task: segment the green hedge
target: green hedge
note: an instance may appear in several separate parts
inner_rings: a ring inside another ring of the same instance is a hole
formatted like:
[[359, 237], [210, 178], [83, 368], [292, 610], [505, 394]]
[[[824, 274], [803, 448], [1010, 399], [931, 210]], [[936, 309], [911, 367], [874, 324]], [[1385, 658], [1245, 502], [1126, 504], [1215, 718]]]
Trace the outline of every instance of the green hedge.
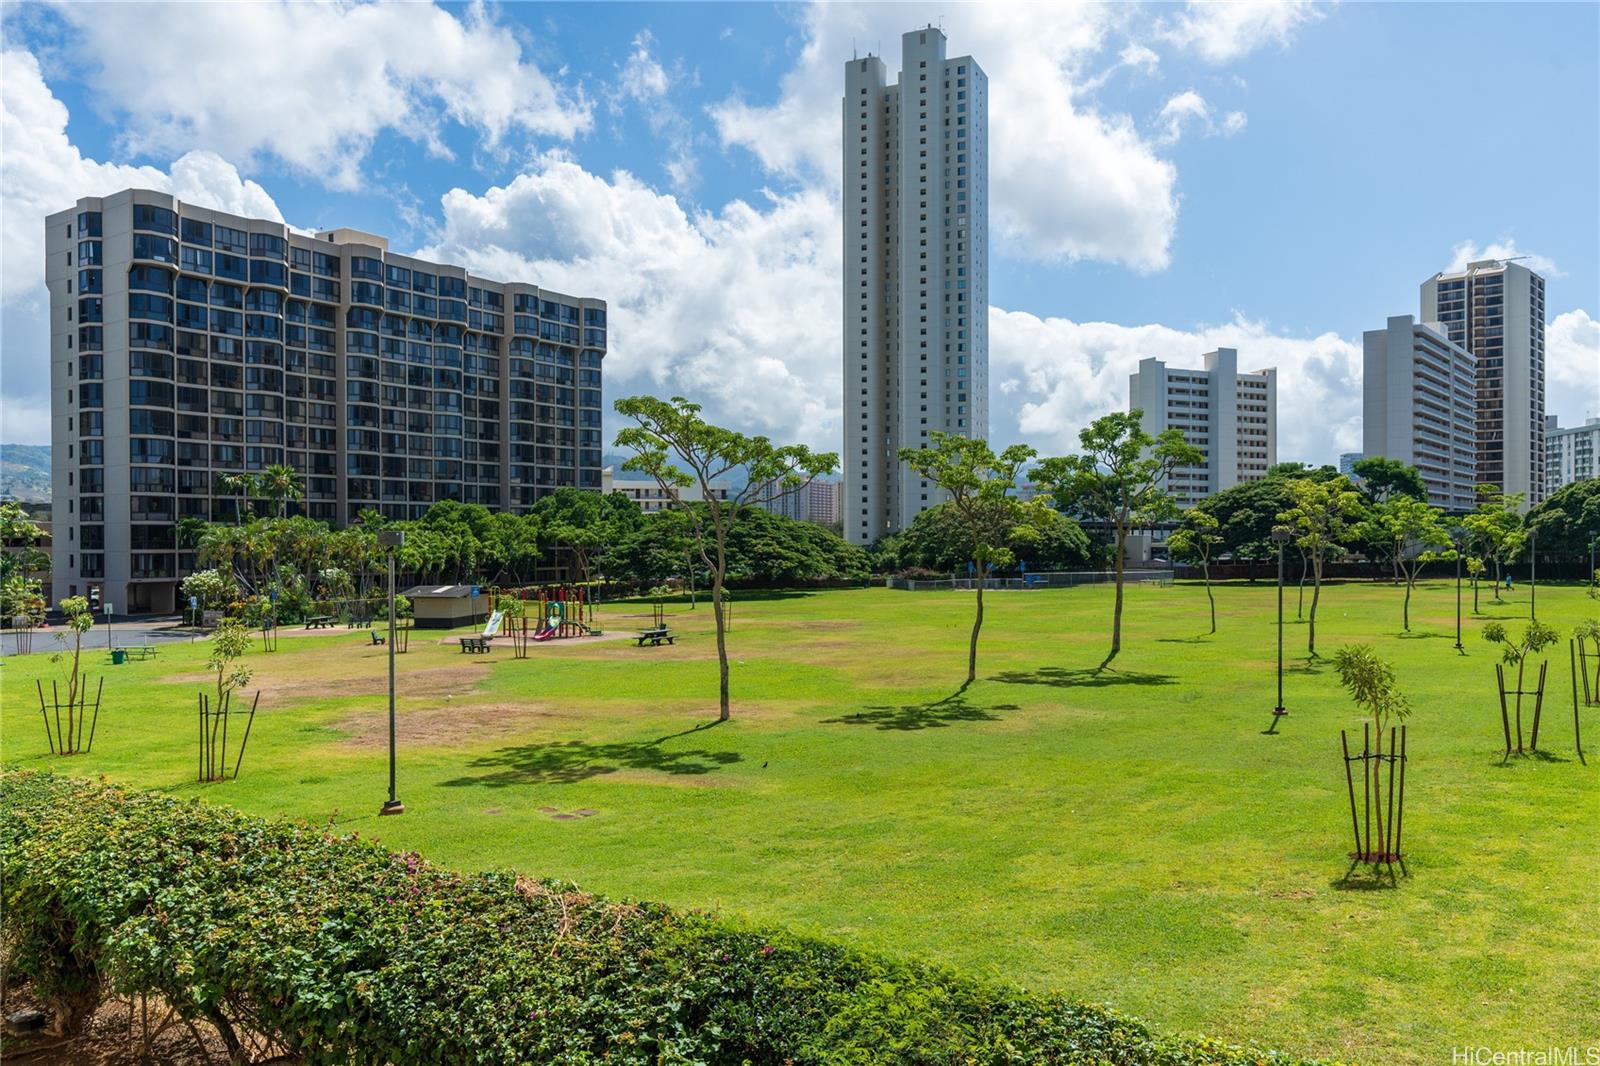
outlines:
[[216, 1025], [230, 1043], [244, 1032], [269, 1036], [288, 1054], [326, 1063], [660, 1062], [665, 1063], [919, 1063], [1086, 1062], [1122, 1064], [1291, 1063], [1280, 1054], [1153, 1036], [1140, 1024], [1107, 1010], [961, 977], [944, 968], [865, 953], [830, 941], [730, 923], [707, 914], [593, 897], [565, 883], [531, 881], [509, 873], [457, 874], [365, 841], [302, 824], [271, 822], [211, 805], [20, 770], [0, 776], [0, 872], [11, 971], [71, 1018], [80, 1016], [106, 992], [158, 994], [188, 1018]]

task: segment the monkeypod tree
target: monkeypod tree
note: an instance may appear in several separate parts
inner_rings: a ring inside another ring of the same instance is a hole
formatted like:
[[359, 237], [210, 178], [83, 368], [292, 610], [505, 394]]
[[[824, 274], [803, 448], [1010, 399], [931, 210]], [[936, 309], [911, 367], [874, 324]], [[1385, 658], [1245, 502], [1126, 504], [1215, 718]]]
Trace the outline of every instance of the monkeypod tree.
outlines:
[[1195, 507], [1183, 513], [1182, 526], [1167, 539], [1172, 558], [1195, 562], [1201, 568], [1210, 611], [1210, 633], [1216, 634], [1216, 608], [1208, 570], [1213, 556], [1223, 542], [1217, 517]]
[[1202, 466], [1205, 457], [1174, 428], [1152, 437], [1142, 426], [1143, 410], [1136, 409], [1102, 416], [1079, 433], [1082, 454], [1043, 459], [1033, 471], [1033, 480], [1042, 493], [1052, 494], [1062, 509], [1099, 518], [1114, 530], [1115, 596], [1110, 650], [1102, 665], [1109, 663], [1121, 650], [1126, 540], [1131, 530], [1171, 519], [1178, 509], [1165, 488], [1171, 472], [1179, 466]]
[[1421, 566], [1434, 561], [1454, 561], [1456, 553], [1441, 510], [1409, 495], [1398, 495], [1376, 505], [1366, 525], [1380, 533], [1386, 545], [1386, 550], [1404, 581], [1403, 629], [1409, 633], [1409, 604]]
[[975, 681], [978, 643], [984, 616], [983, 590], [988, 574], [994, 569], [1011, 565], [1016, 557], [1007, 545], [1015, 542], [1028, 525], [1026, 517], [1032, 509], [1011, 497], [1020, 468], [1035, 456], [1035, 450], [1025, 445], [1012, 445], [997, 456], [985, 441], [932, 431], [930, 448], [901, 448], [899, 457], [913, 473], [949, 494], [949, 504], [960, 521], [969, 555], [977, 574], [975, 617], [970, 637], [966, 685]]
[[1362, 510], [1362, 499], [1347, 477], [1336, 475], [1326, 479], [1301, 478], [1288, 482], [1289, 495], [1295, 506], [1279, 514], [1279, 520], [1290, 528], [1296, 543], [1309, 561], [1313, 579], [1313, 591], [1308, 630], [1308, 654], [1316, 658], [1316, 625], [1323, 568], [1327, 560], [1343, 551], [1341, 543], [1351, 522], [1359, 518]]
[[[700, 405], [677, 396], [668, 401], [644, 395], [617, 400], [615, 410], [635, 424], [619, 432], [615, 444], [635, 452], [623, 468], [651, 475], [667, 498], [669, 506], [685, 515], [694, 547], [711, 576], [713, 609], [719, 665], [719, 722], [730, 718], [729, 673], [723, 593], [728, 571], [728, 537], [757, 494], [765, 501], [779, 501], [798, 492], [817, 476], [837, 470], [838, 453], [816, 453], [801, 445], [777, 445], [764, 436], [748, 436], [704, 421]], [[746, 474], [746, 486], [726, 498], [720, 497], [718, 481], [740, 469]], [[697, 488], [700, 500], [685, 500], [684, 489]]]
[[1477, 486], [1479, 504], [1474, 511], [1463, 518], [1462, 523], [1469, 533], [1476, 553], [1488, 564], [1493, 565], [1495, 599], [1499, 600], [1504, 566], [1520, 556], [1527, 542], [1528, 534], [1521, 512], [1524, 495], [1520, 493], [1503, 493], [1496, 486], [1486, 484]]

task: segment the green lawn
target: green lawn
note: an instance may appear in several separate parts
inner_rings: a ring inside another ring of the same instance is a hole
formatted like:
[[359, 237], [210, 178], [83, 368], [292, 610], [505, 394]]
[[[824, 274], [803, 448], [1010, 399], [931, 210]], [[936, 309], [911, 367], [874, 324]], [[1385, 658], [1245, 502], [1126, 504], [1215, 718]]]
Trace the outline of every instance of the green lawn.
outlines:
[[[1107, 588], [991, 594], [977, 684], [959, 695], [972, 595], [873, 590], [740, 598], [733, 619], [734, 720], [714, 728], [716, 672], [708, 608], [673, 607], [678, 646], [639, 650], [630, 641], [570, 640], [538, 647], [522, 662], [501, 645], [488, 660], [416, 636], [401, 662], [401, 818], [375, 817], [386, 790], [383, 653], [362, 634], [286, 635], [275, 655], [250, 654], [264, 698], [239, 782], [196, 785], [195, 698], [205, 645], [165, 647], [156, 661], [93, 667], [109, 684], [93, 755], [52, 761], [45, 748], [31, 681], [53, 667], [45, 654], [7, 660], [2, 674], [4, 759], [210, 798], [253, 812], [328, 821], [460, 868], [507, 866], [578, 881], [587, 888], [776, 921], [1118, 1006], [1164, 1028], [1374, 1063], [1448, 1062], [1452, 1046], [1531, 1047], [1600, 1043], [1600, 711], [1586, 711], [1591, 765], [1575, 760], [1566, 642], [1552, 654], [1541, 757], [1502, 765], [1494, 649], [1477, 635], [1484, 620], [1526, 618], [1526, 587], [1467, 621], [1466, 656], [1453, 650], [1454, 587], [1439, 582], [1418, 590], [1410, 635], [1399, 634], [1401, 590], [1384, 584], [1327, 588], [1318, 625], [1325, 655], [1353, 639], [1378, 643], [1413, 702], [1405, 834], [1411, 876], [1396, 891], [1340, 888], [1350, 832], [1337, 730], [1360, 723], [1326, 662], [1308, 662], [1289, 590], [1287, 718], [1267, 736], [1273, 697], [1272, 586], [1219, 587], [1219, 635], [1205, 636], [1205, 597], [1199, 586], [1130, 589], [1124, 654], [1101, 673], [1111, 599]], [[1563, 630], [1600, 608], [1576, 587], [1541, 588], [1540, 616]], [[607, 606], [600, 622], [617, 631], [643, 627], [649, 605]]]

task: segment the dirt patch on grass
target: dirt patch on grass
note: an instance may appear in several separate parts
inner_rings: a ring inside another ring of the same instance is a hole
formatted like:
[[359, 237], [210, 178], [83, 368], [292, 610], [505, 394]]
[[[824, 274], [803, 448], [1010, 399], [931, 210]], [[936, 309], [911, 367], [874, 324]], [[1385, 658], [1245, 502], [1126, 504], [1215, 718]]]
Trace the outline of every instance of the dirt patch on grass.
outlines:
[[[462, 698], [422, 708], [398, 708], [396, 718], [397, 737], [401, 743], [430, 746], [457, 745], [524, 735], [539, 722], [572, 716], [536, 705], [499, 703], [475, 704]], [[347, 734], [341, 744], [366, 749], [386, 748], [388, 743], [388, 722], [386, 708], [375, 709], [349, 714], [334, 724], [336, 728]]]
[[[262, 666], [264, 657], [249, 661], [254, 673], [246, 691], [251, 694], [258, 690], [262, 693], [262, 708], [280, 708], [306, 699], [380, 695], [386, 694], [388, 686], [386, 667], [382, 662], [368, 663], [358, 658], [348, 663], [343, 672], [325, 676], [321, 671], [296, 673]], [[397, 678], [397, 690], [403, 697], [462, 696], [470, 693], [487, 675], [490, 664], [482, 661], [470, 661], [458, 665], [430, 667], [402, 671]], [[215, 685], [215, 675], [207, 673], [173, 675], [171, 682], [205, 688]]]

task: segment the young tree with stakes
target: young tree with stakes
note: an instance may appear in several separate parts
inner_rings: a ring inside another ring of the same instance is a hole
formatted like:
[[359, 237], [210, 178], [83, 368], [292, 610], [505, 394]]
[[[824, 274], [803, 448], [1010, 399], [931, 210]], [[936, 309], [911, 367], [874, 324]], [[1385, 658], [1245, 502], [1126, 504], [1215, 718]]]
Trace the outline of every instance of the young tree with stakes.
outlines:
[[1316, 659], [1316, 624], [1323, 567], [1329, 557], [1343, 550], [1340, 543], [1351, 520], [1360, 516], [1363, 499], [1343, 475], [1323, 480], [1297, 479], [1288, 483], [1289, 494], [1295, 505], [1279, 515], [1279, 520], [1291, 528], [1300, 547], [1309, 561], [1313, 580], [1313, 595], [1310, 608], [1308, 632], [1308, 653]]
[[[1525, 670], [1528, 659], [1556, 643], [1559, 638], [1558, 631], [1546, 624], [1535, 620], [1529, 622], [1520, 639], [1514, 638], [1500, 621], [1491, 621], [1485, 625], [1482, 634], [1485, 640], [1500, 645], [1502, 649], [1502, 663], [1507, 666], [1514, 665], [1517, 669], [1515, 709], [1516, 750], [1519, 754], [1524, 750], [1521, 711]], [[1542, 668], [1536, 707], [1541, 706], [1544, 683]], [[1510, 723], [1506, 724], [1507, 755], [1511, 752]], [[1505, 695], [1504, 681], [1500, 680], [1502, 708], [1504, 714]], [[1536, 746], [1538, 712], [1536, 708], [1534, 735], [1534, 745]]]
[[975, 680], [978, 643], [984, 616], [983, 588], [992, 569], [1010, 565], [1015, 559], [1007, 544], [1017, 538], [1019, 528], [1025, 528], [1028, 507], [1011, 498], [1019, 469], [1036, 455], [1033, 448], [1021, 444], [1009, 446], [997, 457], [986, 441], [933, 431], [930, 448], [901, 448], [899, 457], [916, 475], [950, 494], [950, 505], [960, 519], [977, 577], [975, 616], [970, 637], [966, 686]]
[[1173, 558], [1191, 560], [1201, 567], [1209, 607], [1211, 635], [1216, 633], [1216, 612], [1214, 596], [1209, 577], [1209, 567], [1213, 554], [1223, 542], [1217, 517], [1195, 507], [1183, 513], [1183, 525], [1168, 538], [1168, 548]]
[[1175, 517], [1178, 509], [1164, 487], [1174, 467], [1203, 465], [1204, 455], [1173, 428], [1153, 437], [1143, 427], [1141, 409], [1101, 416], [1079, 433], [1083, 454], [1043, 459], [1034, 470], [1033, 479], [1042, 493], [1054, 494], [1058, 505], [1069, 511], [1080, 511], [1106, 521], [1115, 533], [1115, 597], [1110, 651], [1101, 666], [1109, 664], [1121, 651], [1126, 539], [1133, 528], [1147, 526]]
[[[1378, 656], [1370, 645], [1356, 644], [1342, 647], [1335, 653], [1334, 666], [1343, 688], [1370, 719], [1374, 730], [1374, 740], [1381, 757], [1385, 731], [1392, 723], [1404, 721], [1411, 714], [1409, 700], [1396, 688], [1393, 667]], [[1372, 810], [1376, 816], [1378, 841], [1391, 842], [1392, 827], [1386, 832], [1380, 774], [1372, 773], [1370, 779]]]
[[[727, 542], [729, 532], [757, 493], [767, 491], [766, 500], [780, 500], [796, 493], [817, 476], [837, 470], [838, 453], [815, 453], [801, 445], [777, 446], [764, 436], [749, 436], [711, 424], [700, 417], [701, 406], [678, 396], [670, 400], [640, 395], [616, 401], [615, 411], [636, 423], [617, 434], [616, 445], [636, 452], [623, 468], [648, 474], [658, 483], [672, 508], [685, 514], [697, 553], [710, 572], [720, 679], [719, 722], [730, 718], [729, 673], [723, 593], [728, 564]], [[718, 496], [719, 481], [739, 469], [748, 477], [745, 487], [725, 500]], [[697, 486], [704, 502], [683, 500], [682, 489]]]

